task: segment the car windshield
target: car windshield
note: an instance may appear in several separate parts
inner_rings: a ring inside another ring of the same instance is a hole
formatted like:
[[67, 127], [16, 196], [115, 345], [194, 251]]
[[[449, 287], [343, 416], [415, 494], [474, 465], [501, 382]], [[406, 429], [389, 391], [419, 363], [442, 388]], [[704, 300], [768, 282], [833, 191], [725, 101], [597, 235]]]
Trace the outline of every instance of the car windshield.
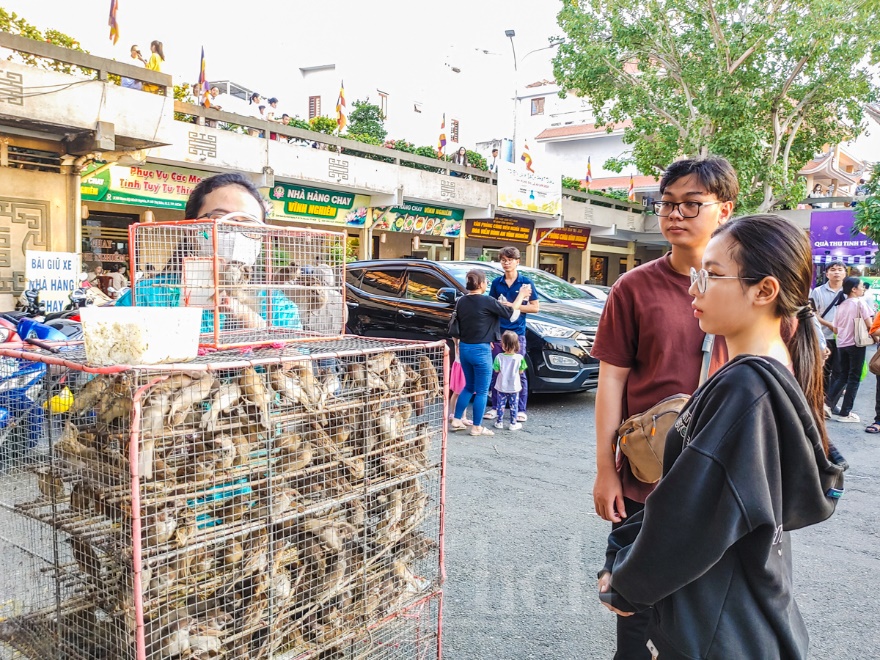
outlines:
[[482, 267], [472, 264], [443, 264], [443, 268], [455, 279], [463, 286], [466, 286], [467, 278], [467, 272], [473, 269], [481, 270], [485, 273], [487, 282], [487, 291], [494, 280], [503, 273], [490, 267]]
[[552, 299], [559, 300], [583, 300], [588, 297], [584, 292], [573, 285], [557, 277], [536, 269], [529, 269], [522, 272], [534, 282], [539, 292]]

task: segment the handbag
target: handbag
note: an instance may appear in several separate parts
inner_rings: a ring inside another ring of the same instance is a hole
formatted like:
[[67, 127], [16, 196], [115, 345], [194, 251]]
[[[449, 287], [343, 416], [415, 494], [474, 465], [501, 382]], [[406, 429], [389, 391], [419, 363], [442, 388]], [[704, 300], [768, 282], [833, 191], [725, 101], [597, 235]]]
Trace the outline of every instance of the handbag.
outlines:
[[866, 347], [875, 343], [869, 332], [868, 328], [866, 326], [863, 318], [859, 317], [859, 318], [854, 319], [854, 337], [855, 345], [859, 347]]
[[880, 376], [880, 350], [878, 350], [873, 355], [868, 363], [868, 369], [872, 374]]
[[447, 326], [447, 332], [450, 337], [456, 338], [460, 338], [460, 327], [457, 313], [458, 309], [458, 305], [463, 298], [461, 298], [456, 303]]
[[[631, 416], [622, 423], [617, 431], [618, 437], [617, 448], [627, 457], [634, 476], [641, 482], [652, 484], [658, 482], [662, 475], [666, 436], [691, 396], [684, 394], [676, 394], [662, 400], [644, 412]], [[703, 345], [703, 358], [699, 382], [701, 386], [707, 379], [714, 342], [714, 335], [706, 335]]]
[[628, 459], [634, 476], [640, 481], [652, 484], [658, 482], [662, 475], [666, 435], [691, 397], [684, 394], [677, 394], [664, 399], [646, 411], [628, 418], [618, 429], [618, 447]]

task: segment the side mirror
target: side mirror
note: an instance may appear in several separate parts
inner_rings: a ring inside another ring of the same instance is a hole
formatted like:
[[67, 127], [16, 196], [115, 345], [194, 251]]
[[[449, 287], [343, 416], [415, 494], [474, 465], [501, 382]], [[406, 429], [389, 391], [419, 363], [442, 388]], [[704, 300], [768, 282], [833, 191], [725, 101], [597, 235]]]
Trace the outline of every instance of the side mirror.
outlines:
[[436, 296], [439, 301], [444, 302], [450, 304], [454, 304], [459, 296], [458, 292], [455, 288], [449, 287], [442, 287], [437, 292]]

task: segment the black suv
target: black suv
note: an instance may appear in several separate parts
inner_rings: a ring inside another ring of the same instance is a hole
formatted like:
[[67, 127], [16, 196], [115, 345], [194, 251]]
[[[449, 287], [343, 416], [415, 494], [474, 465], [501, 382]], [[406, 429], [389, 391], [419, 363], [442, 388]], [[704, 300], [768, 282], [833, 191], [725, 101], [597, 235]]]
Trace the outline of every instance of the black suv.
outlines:
[[[466, 293], [465, 283], [467, 270], [478, 268], [484, 271], [489, 284], [503, 272], [483, 262], [438, 262], [410, 259], [382, 259], [349, 263], [346, 268], [346, 303], [348, 307], [347, 331], [355, 335], [420, 340], [450, 339], [447, 330], [450, 317], [457, 298]], [[599, 313], [546, 299], [537, 286], [541, 312], [527, 314], [527, 356], [530, 392], [577, 392], [597, 387], [599, 363], [589, 355], [599, 320]]]

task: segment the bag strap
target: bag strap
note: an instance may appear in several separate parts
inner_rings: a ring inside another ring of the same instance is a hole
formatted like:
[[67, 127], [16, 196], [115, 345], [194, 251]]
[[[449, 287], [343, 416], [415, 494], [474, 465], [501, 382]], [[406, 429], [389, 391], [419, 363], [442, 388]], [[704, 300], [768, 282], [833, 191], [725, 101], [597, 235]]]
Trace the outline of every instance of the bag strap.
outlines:
[[715, 335], [713, 334], [706, 334], [703, 341], [702, 350], [703, 354], [699, 385], [704, 384], [708, 378], [712, 354], [713, 354]]

